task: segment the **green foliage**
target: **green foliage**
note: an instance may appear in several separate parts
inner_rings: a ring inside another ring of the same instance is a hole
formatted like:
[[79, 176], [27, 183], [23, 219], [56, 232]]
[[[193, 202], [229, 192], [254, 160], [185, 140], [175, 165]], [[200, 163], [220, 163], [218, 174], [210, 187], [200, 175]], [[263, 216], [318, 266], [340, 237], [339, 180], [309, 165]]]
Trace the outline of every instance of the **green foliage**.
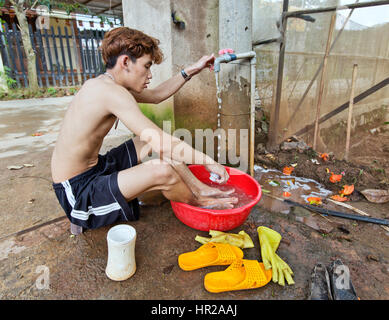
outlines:
[[43, 2], [48, 2], [51, 4], [50, 5], [49, 9], [54, 8], [58, 9], [63, 10], [69, 15], [73, 12], [76, 12], [88, 14], [90, 13], [90, 11], [88, 7], [82, 4], [77, 2], [71, 3], [67, 3], [59, 1], [52, 1], [46, 0]]
[[68, 89], [69, 94], [73, 95], [79, 90], [73, 87], [72, 87]]
[[50, 86], [47, 90], [47, 93], [52, 96], [57, 94], [57, 90], [55, 88], [51, 87]]
[[16, 80], [14, 80], [10, 75], [11, 73], [11, 69], [9, 67], [5, 66], [4, 67], [4, 72], [0, 72], [0, 77], [4, 78], [9, 89], [10, 88], [16, 88], [16, 84], [17, 84]]
[[161, 112], [162, 111], [156, 111], [155, 107], [147, 104], [139, 104], [139, 106], [143, 114], [158, 126], [158, 127], [163, 128], [163, 121], [169, 121], [169, 120], [173, 122], [174, 118], [173, 111], [169, 108], [167, 108]]
[[75, 86], [73, 87], [52, 87], [46, 88], [44, 87], [34, 91], [30, 90], [30, 88], [16, 88], [10, 89], [6, 92], [0, 90], [0, 100], [8, 100], [23, 99], [38, 98], [57, 97], [70, 96], [76, 94], [80, 87]]
[[[90, 14], [90, 12], [89, 8], [85, 5], [81, 3], [79, 3], [75, 1], [72, 3], [65, 2], [53, 0], [37, 0], [39, 1], [31, 0], [24, 0], [25, 5], [30, 8], [35, 5], [35, 6], [40, 5], [46, 6], [49, 10], [50, 11], [54, 9], [64, 10], [68, 15], [73, 12], [81, 13]], [[3, 6], [5, 4], [5, 0], [0, 0], [0, 6]]]

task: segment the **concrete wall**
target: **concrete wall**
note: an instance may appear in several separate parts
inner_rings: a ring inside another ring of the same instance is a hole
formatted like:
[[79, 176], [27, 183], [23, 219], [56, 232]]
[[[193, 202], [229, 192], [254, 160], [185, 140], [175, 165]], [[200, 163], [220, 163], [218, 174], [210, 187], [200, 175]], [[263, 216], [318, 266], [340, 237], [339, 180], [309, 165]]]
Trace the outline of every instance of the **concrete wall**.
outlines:
[[[161, 65], [152, 65], [152, 80], [150, 86], [151, 88], [156, 86], [165, 80], [169, 79], [173, 75], [172, 62], [172, 39], [171, 16], [171, 11], [170, 0], [144, 0], [140, 1], [136, 0], [122, 0], [124, 25], [131, 28], [137, 29], [160, 40], [160, 46], [164, 54], [164, 59]], [[174, 123], [174, 118], [173, 114], [174, 106], [174, 98], [172, 97], [156, 106], [143, 104], [141, 108], [147, 116], [153, 120], [160, 126], [163, 119], [170, 120]]]

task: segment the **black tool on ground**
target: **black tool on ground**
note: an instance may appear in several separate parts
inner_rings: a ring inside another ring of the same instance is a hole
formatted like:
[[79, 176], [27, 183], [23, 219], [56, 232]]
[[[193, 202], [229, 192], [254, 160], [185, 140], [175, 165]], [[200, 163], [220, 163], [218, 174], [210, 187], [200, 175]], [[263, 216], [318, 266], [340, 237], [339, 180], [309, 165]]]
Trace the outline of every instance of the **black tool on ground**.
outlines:
[[369, 217], [354, 214], [350, 214], [332, 210], [327, 209], [314, 206], [310, 205], [301, 204], [287, 199], [283, 199], [284, 202], [295, 206], [299, 206], [315, 212], [318, 212], [324, 215], [328, 215], [349, 219], [362, 221], [367, 222], [389, 226], [389, 220]]

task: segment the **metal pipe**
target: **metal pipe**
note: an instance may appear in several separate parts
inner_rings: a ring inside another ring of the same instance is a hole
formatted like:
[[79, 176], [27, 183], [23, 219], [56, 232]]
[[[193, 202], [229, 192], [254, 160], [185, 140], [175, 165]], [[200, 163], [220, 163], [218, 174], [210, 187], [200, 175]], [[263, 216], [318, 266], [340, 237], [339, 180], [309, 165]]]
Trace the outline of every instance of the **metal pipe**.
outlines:
[[214, 73], [220, 72], [220, 63], [227, 63], [231, 61], [243, 59], [250, 59], [250, 78], [251, 83], [250, 94], [250, 149], [249, 163], [250, 171], [251, 176], [254, 176], [254, 157], [255, 135], [255, 93], [256, 71], [256, 51], [249, 51], [249, 52], [233, 54], [235, 53], [227, 53], [215, 59], [214, 66]]
[[270, 38], [272, 39], [263, 40], [259, 40], [252, 43], [253, 46], [257, 46], [265, 44], [276, 43], [274, 42], [279, 42], [282, 40], [279, 38]]
[[235, 60], [252, 58], [256, 57], [256, 55], [255, 51], [248, 51], [250, 52], [236, 54], [232, 53], [227, 53], [221, 56], [216, 58], [214, 64], [214, 72], [219, 72], [220, 70], [220, 64], [223, 63], [227, 63]]
[[250, 61], [251, 75], [250, 102], [250, 174], [253, 178], [254, 176], [254, 161], [255, 139], [255, 98], [256, 76], [256, 56], [254, 51], [254, 56], [253, 56]]
[[255, 58], [256, 56], [256, 55], [255, 51], [248, 51], [250, 52], [242, 53], [235, 54], [237, 60], [238, 59], [248, 59]]
[[327, 215], [334, 216], [347, 219], [356, 220], [360, 221], [373, 223], [382, 225], [389, 226], [389, 220], [385, 219], [374, 218], [370, 217], [352, 214], [345, 213], [333, 210], [318, 207], [310, 205], [302, 204], [292, 201], [288, 199], [285, 199], [284, 202], [292, 205], [302, 207], [312, 211], [321, 213], [322, 214]]
[[216, 58], [214, 64], [214, 71], [215, 73], [220, 71], [220, 64], [223, 63], [227, 63], [236, 59], [236, 58], [235, 54], [231, 54], [227, 53], [223, 55]]
[[367, 216], [345, 213], [333, 210], [323, 208], [306, 204], [303, 204], [287, 199], [280, 198], [270, 194], [264, 193], [262, 194], [266, 196], [280, 201], [288, 204], [292, 206], [296, 206], [304, 208], [314, 212], [317, 212], [326, 215], [334, 216], [342, 218], [354, 220], [378, 224], [386, 226], [389, 226], [389, 220], [386, 219], [374, 218]]

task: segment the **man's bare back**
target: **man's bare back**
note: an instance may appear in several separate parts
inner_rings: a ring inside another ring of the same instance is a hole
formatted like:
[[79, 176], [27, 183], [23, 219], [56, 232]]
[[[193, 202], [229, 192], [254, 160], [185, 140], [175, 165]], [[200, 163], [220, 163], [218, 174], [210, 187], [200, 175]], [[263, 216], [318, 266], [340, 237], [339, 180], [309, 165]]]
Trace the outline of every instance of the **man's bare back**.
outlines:
[[105, 76], [101, 76], [86, 81], [74, 98], [69, 107], [65, 115], [52, 157], [51, 164], [53, 182], [58, 183], [67, 180], [87, 170], [97, 164], [99, 152], [104, 138], [108, 133], [116, 120], [116, 116], [109, 112], [106, 105], [109, 101], [109, 95], [116, 90], [122, 90], [118, 86]]

